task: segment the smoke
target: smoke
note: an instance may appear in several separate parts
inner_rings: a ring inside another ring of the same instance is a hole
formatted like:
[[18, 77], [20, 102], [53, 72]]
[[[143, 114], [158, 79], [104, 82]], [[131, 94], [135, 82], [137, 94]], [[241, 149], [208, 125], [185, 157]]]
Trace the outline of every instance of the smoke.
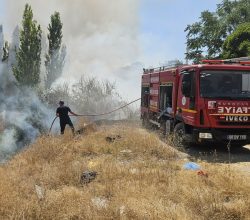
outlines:
[[[0, 61], [0, 162], [2, 162], [26, 145], [30, 144], [40, 134], [48, 130], [48, 127], [54, 115], [47, 107], [42, 104], [36, 94], [32, 89], [23, 87], [18, 87], [14, 76], [12, 72], [12, 66], [16, 64], [16, 51], [19, 46], [19, 31], [17, 26], [12, 34], [8, 60], [4, 62]], [[4, 39], [2, 27], [0, 25], [0, 45], [3, 45]]]
[[[115, 81], [119, 93], [128, 100], [138, 98], [140, 89], [140, 70], [142, 66], [138, 59], [140, 51], [138, 32], [139, 21], [138, 14], [139, 0], [76, 0], [72, 1], [66, 0], [55, 0], [51, 1], [47, 0], [42, 1], [38, 0], [3, 0], [4, 4], [0, 6], [4, 8], [3, 21], [0, 21], [0, 25], [3, 24], [4, 34], [11, 43], [9, 59], [7, 64], [0, 64], [0, 160], [12, 154], [35, 139], [38, 135], [46, 130], [51, 121], [55, 113], [45, 107], [40, 101], [36, 94], [29, 89], [25, 88], [20, 89], [16, 86], [14, 77], [11, 71], [11, 66], [16, 64], [15, 52], [19, 45], [18, 37], [19, 31], [17, 25], [21, 26], [23, 10], [26, 3], [30, 4], [33, 10], [34, 18], [41, 25], [44, 37], [48, 34], [47, 28], [50, 21], [50, 16], [56, 11], [60, 12], [63, 25], [63, 42], [67, 48], [67, 56], [63, 74], [61, 78], [55, 83], [54, 87], [65, 82], [75, 84], [83, 77], [96, 77], [100, 82], [104, 80]], [[110, 108], [104, 109], [104, 104], [115, 101], [111, 98], [107, 97], [102, 100], [95, 99], [96, 106], [90, 106], [102, 112], [117, 106], [112, 103], [106, 105]], [[46, 51], [46, 45], [43, 37], [42, 73], [44, 76], [44, 58]], [[3, 33], [0, 33], [0, 44], [3, 40]]]
[[49, 124], [53, 115], [51, 111], [44, 106], [36, 95], [31, 89], [27, 88], [20, 88], [16, 86], [15, 80], [9, 69], [7, 63], [0, 63], [0, 125], [0, 162], [34, 140], [38, 135], [44, 132], [48, 129]]
[[[5, 21], [4, 26], [14, 28], [17, 23], [21, 24], [22, 15], [25, 3], [31, 4], [34, 13], [34, 17], [42, 27], [45, 32], [50, 21], [50, 15], [56, 11], [60, 12], [63, 24], [63, 40], [67, 47], [67, 59], [63, 74], [58, 83], [66, 81], [74, 83], [83, 75], [87, 75], [94, 76], [100, 79], [107, 79], [112, 81], [116, 81], [117, 86], [122, 89], [119, 92], [127, 98], [138, 98], [140, 88], [139, 83], [140, 79], [140, 75], [138, 71], [142, 66], [138, 61], [140, 50], [138, 34], [139, 28], [139, 20], [138, 16], [139, 0], [103, 0], [99, 1], [95, 0], [76, 0], [72, 1], [64, 0], [43, 1], [35, 0], [5, 0]], [[134, 77], [129, 80], [124, 77], [126, 74]]]

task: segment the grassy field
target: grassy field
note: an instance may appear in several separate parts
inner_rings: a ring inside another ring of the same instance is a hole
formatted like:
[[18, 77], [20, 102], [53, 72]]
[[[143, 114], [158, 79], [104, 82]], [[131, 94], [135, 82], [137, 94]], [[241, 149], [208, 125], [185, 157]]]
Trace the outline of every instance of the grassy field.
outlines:
[[[159, 140], [158, 136], [136, 126], [122, 124], [97, 127], [89, 126], [84, 135], [72, 137], [69, 131], [63, 137], [59, 136], [50, 137], [46, 136], [38, 138], [35, 143], [16, 156], [6, 164], [0, 167], [0, 219], [250, 219], [250, 178], [234, 170], [230, 165], [210, 163], [196, 161], [209, 176], [198, 175], [196, 171], [184, 170], [183, 165], [189, 160], [185, 156]], [[99, 175], [91, 182], [85, 185], [80, 181], [82, 172], [87, 170], [96, 171]], [[112, 142], [106, 140], [107, 136], [116, 137], [121, 136]]]

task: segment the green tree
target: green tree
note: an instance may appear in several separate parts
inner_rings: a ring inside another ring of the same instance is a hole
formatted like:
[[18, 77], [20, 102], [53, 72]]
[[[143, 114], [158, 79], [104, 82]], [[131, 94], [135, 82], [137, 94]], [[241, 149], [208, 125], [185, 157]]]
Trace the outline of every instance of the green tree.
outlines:
[[241, 57], [250, 56], [250, 22], [246, 23], [244, 23], [238, 26], [234, 32], [226, 38], [226, 39], [223, 45], [223, 50], [222, 54], [223, 58], [230, 58]]
[[51, 22], [48, 27], [49, 32], [48, 36], [49, 46], [48, 53], [46, 56], [45, 64], [46, 68], [46, 72], [45, 86], [47, 89], [51, 88], [52, 83], [58, 78], [61, 76], [64, 64], [64, 62], [66, 54], [66, 50], [65, 46], [61, 46], [62, 42], [62, 37], [63, 37], [62, 33], [62, 29], [63, 25], [60, 18], [60, 14], [56, 11], [51, 17]]
[[17, 59], [17, 65], [13, 67], [13, 72], [15, 77], [19, 84], [27, 86], [34, 87], [40, 82], [40, 76], [41, 54], [41, 34], [42, 32], [39, 24], [37, 26], [37, 22], [33, 20], [33, 13], [30, 5], [26, 4], [25, 9], [23, 15], [22, 28], [20, 32], [20, 45], [16, 55]]
[[223, 43], [227, 36], [231, 34], [236, 28], [240, 23], [250, 22], [250, 0], [239, 0], [237, 1], [223, 0], [221, 4], [218, 4], [216, 12], [202, 11], [199, 21], [187, 26], [185, 30], [187, 33], [187, 49], [186, 58], [195, 62], [199, 62], [201, 58], [212, 58], [221, 56], [222, 48]]
[[176, 67], [184, 64], [183, 63], [181, 60], [175, 59], [173, 60], [169, 60], [165, 62], [167, 63], [163, 64], [163, 66]]
[[9, 54], [9, 45], [8, 41], [5, 41], [5, 43], [3, 49], [3, 53], [2, 62], [4, 62], [8, 60]]

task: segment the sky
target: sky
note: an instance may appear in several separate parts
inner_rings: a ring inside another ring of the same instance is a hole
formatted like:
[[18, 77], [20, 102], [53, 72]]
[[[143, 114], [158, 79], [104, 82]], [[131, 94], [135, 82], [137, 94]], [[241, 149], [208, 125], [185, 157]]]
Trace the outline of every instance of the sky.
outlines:
[[[40, 23], [45, 30], [49, 20], [49, 15], [55, 11], [60, 11], [65, 30], [65, 43], [68, 49], [68, 60], [63, 77], [59, 82], [68, 81], [74, 82], [83, 74], [87, 73], [101, 79], [107, 79], [116, 82], [119, 93], [127, 100], [135, 99], [140, 96], [140, 81], [142, 68], [153, 67], [158, 67], [170, 60], [178, 59], [185, 61], [186, 34], [184, 31], [187, 25], [198, 21], [201, 12], [205, 10], [215, 11], [217, 4], [222, 1], [216, 0], [105, 0], [76, 0], [72, 1], [64, 0], [51, 0], [46, 3], [46, 0], [0, 0], [0, 24], [4, 24], [4, 32], [6, 39], [11, 38], [11, 34], [16, 24], [21, 24], [22, 14], [23, 9], [26, 2], [30, 3], [33, 9], [35, 19]], [[79, 10], [83, 8], [87, 10]]]
[[222, 2], [218, 0], [153, 0], [142, 0], [140, 11], [140, 31], [146, 40], [143, 44], [144, 52], [145, 57], [141, 59], [146, 61], [143, 65], [156, 66], [166, 62], [166, 61], [176, 59], [185, 60], [186, 40], [186, 34], [184, 31], [188, 24], [192, 24], [198, 20], [202, 11], [206, 10], [215, 11], [217, 3], [218, 4]]

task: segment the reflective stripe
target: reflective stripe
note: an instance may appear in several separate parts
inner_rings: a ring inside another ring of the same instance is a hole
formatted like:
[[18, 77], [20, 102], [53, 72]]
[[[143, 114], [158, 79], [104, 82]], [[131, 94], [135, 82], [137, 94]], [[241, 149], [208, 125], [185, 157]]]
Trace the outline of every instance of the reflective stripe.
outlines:
[[180, 109], [184, 112], [193, 113], [197, 113], [197, 111], [196, 110], [186, 109], [182, 108]]

